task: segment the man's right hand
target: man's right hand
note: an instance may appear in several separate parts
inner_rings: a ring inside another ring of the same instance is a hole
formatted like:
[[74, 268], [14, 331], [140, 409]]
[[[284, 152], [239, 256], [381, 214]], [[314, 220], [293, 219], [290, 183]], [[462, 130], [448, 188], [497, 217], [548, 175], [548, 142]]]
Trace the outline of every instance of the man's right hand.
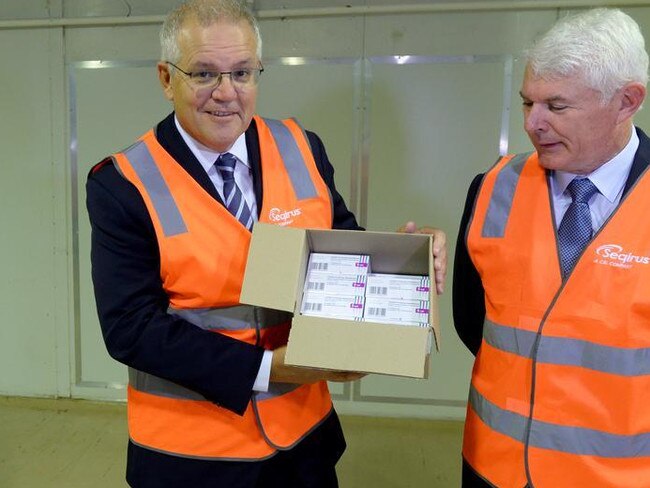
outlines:
[[292, 366], [285, 364], [286, 345], [274, 350], [271, 367], [270, 378], [270, 382], [276, 382], [306, 384], [314, 383], [320, 381], [345, 382], [357, 380], [365, 376], [365, 373], [341, 371], [334, 371]]

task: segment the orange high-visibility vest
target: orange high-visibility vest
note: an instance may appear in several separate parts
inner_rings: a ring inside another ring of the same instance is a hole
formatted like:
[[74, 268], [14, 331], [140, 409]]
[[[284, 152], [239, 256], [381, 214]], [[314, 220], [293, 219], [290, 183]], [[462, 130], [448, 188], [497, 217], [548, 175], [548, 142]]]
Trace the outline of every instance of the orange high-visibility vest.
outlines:
[[650, 204], [650, 177], [644, 173], [584, 251], [571, 274], [562, 282], [556, 232], [546, 173], [534, 153], [504, 157], [484, 176], [467, 234], [468, 251], [485, 288], [486, 315], [481, 346], [473, 368], [464, 438], [463, 457], [480, 476], [499, 488], [522, 488], [526, 483], [535, 488], [579, 487], [650, 487], [650, 291], [650, 226], [644, 224]]
[[[179, 316], [199, 327], [272, 350], [287, 343], [290, 317], [287, 313], [240, 304], [239, 299], [251, 234], [225, 207], [211, 197], [159, 144], [153, 132], [149, 131], [133, 146], [113, 156], [122, 175], [136, 186], [143, 198], [153, 222], [160, 250], [162, 284], [170, 300], [168, 313]], [[309, 385], [271, 383], [267, 393], [255, 392], [243, 416], [239, 416], [208, 401], [197, 393], [165, 380], [130, 368], [128, 394], [129, 435], [135, 444], [169, 454], [205, 459], [249, 460], [266, 458], [279, 449], [291, 448], [328, 416], [333, 408], [325, 381]], [[332, 203], [329, 190], [318, 171], [305, 134], [294, 120], [276, 121], [255, 116], [260, 146], [264, 193], [259, 221], [297, 227], [332, 228]]]

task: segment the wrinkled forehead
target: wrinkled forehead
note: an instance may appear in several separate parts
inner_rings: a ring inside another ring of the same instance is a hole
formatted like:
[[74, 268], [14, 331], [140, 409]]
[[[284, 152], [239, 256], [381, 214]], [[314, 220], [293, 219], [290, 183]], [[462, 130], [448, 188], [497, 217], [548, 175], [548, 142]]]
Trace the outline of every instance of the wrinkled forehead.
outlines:
[[527, 66], [524, 73], [521, 92], [525, 92], [528, 89], [535, 89], [544, 88], [544, 91], [557, 91], [559, 95], [563, 92], [569, 92], [574, 93], [599, 91], [592, 86], [587, 77], [581, 70], [575, 70], [567, 74], [556, 72], [535, 72], [531, 66]]
[[207, 22], [199, 19], [195, 16], [188, 16], [181, 25], [176, 37], [176, 44], [182, 57], [189, 50], [200, 48], [207, 49], [215, 49], [233, 47], [241, 49], [246, 49], [256, 56], [259, 49], [255, 30], [246, 19], [235, 19], [224, 17]]

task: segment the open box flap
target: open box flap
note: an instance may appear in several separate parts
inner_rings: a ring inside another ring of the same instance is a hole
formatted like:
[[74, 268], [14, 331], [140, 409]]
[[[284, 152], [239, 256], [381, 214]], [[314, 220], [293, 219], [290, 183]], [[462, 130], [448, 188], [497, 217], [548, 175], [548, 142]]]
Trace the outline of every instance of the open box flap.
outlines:
[[440, 351], [440, 343], [441, 337], [439, 319], [439, 304], [437, 294], [435, 279], [435, 274], [433, 258], [433, 239], [430, 239], [429, 246], [429, 256], [432, 256], [429, 260], [429, 274], [431, 281], [431, 289], [430, 293], [431, 295], [429, 317], [430, 317], [429, 322], [433, 329], [436, 351]]
[[306, 247], [306, 238], [304, 229], [285, 227], [257, 222], [254, 226], [240, 299], [241, 303], [293, 312], [297, 295], [297, 288], [302, 281], [300, 277], [304, 272], [309, 251]]

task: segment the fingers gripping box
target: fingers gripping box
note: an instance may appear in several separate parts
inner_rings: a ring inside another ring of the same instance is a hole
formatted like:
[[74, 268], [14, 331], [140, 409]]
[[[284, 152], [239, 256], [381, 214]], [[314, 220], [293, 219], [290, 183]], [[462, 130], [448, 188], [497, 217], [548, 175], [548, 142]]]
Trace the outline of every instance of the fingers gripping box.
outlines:
[[370, 255], [372, 272], [392, 274], [425, 275], [433, 282], [432, 237], [428, 235], [337, 230], [300, 229], [257, 223], [254, 227], [241, 295], [242, 303], [292, 312], [294, 315], [285, 359], [288, 364], [312, 368], [366, 372], [418, 378], [428, 378], [428, 360], [433, 343], [438, 351], [440, 341], [437, 297], [433, 289], [429, 295], [428, 325], [421, 327], [404, 326], [397, 323], [367, 323], [330, 317], [300, 315], [310, 253], [359, 254]]

